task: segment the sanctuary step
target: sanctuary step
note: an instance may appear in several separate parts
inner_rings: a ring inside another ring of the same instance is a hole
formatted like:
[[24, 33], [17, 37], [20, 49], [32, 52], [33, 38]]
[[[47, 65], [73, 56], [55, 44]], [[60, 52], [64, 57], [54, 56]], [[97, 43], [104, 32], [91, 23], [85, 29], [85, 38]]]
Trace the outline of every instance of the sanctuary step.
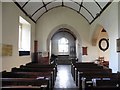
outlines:
[[69, 55], [58, 55], [58, 57], [57, 64], [60, 65], [70, 65], [71, 64], [71, 60], [69, 59]]

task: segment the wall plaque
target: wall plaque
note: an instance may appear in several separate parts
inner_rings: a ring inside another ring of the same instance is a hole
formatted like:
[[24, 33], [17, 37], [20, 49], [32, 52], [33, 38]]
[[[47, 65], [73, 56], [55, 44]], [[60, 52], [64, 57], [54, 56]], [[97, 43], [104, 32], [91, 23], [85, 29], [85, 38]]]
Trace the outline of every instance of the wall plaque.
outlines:
[[117, 52], [120, 52], [120, 39], [117, 39]]
[[12, 56], [12, 50], [13, 46], [12, 45], [4, 44], [0, 44], [0, 56]]

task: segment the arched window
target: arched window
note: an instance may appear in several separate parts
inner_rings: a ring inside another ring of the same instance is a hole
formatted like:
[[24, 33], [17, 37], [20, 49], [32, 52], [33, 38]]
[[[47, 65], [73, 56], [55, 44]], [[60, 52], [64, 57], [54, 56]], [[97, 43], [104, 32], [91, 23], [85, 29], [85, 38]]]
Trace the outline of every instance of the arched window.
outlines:
[[64, 38], [59, 39], [58, 42], [58, 51], [61, 52], [68, 52], [68, 42], [69, 44], [68, 40], [69, 39], [67, 39], [63, 37]]

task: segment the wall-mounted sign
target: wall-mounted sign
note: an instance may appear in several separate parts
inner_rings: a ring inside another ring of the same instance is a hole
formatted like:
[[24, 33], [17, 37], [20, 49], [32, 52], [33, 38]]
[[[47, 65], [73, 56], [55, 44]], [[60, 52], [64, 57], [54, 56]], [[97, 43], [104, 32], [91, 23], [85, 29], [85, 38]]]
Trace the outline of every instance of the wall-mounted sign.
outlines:
[[117, 52], [120, 52], [120, 39], [117, 39]]
[[12, 56], [12, 50], [13, 46], [12, 45], [4, 44], [0, 44], [1, 51], [0, 54], [2, 56]]

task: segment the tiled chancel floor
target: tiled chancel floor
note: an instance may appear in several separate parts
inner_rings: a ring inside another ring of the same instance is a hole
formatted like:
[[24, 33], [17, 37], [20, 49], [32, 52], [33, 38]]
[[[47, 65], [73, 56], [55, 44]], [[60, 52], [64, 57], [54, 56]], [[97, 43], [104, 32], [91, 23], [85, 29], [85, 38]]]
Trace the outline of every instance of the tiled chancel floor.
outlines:
[[58, 65], [57, 68], [58, 70], [56, 79], [54, 88], [55, 90], [58, 89], [69, 89], [74, 90], [72, 89], [77, 89], [77, 88], [74, 81], [72, 76], [71, 73], [71, 65]]

